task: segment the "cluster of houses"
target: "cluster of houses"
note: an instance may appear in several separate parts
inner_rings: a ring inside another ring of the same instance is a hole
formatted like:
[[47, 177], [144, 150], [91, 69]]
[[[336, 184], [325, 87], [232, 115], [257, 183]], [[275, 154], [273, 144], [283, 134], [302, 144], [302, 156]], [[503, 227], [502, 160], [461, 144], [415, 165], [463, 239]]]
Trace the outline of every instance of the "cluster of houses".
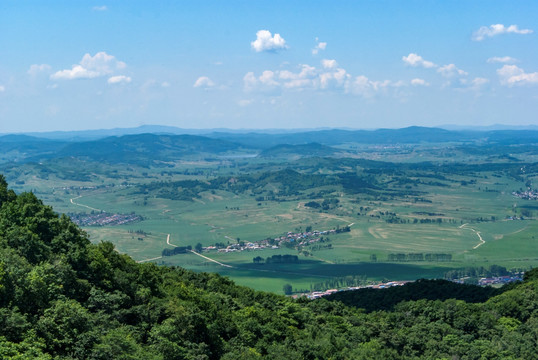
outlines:
[[202, 251], [215, 251], [227, 253], [230, 252], [235, 252], [255, 250], [274, 249], [278, 249], [285, 243], [293, 243], [297, 246], [303, 246], [315, 243], [320, 241], [323, 235], [334, 234], [337, 230], [331, 229], [332, 230], [318, 231], [319, 230], [295, 233], [293, 232], [289, 232], [285, 235], [273, 239], [269, 238], [254, 242], [238, 243], [229, 245], [225, 247], [213, 246], [203, 247]]
[[247, 242], [249, 243], [239, 244], [235, 244], [229, 245], [225, 248], [214, 246], [203, 247], [202, 250], [205, 251], [215, 251], [227, 253], [230, 252], [238, 252], [248, 250], [248, 251], [253, 250], [262, 250], [267, 248], [278, 249], [279, 247], [275, 245], [269, 246], [268, 244]]
[[324, 291], [313, 291], [315, 292], [297, 294], [292, 296], [294, 298], [305, 297], [309, 299], [316, 299], [333, 294], [334, 293], [344, 291], [351, 291], [355, 290], [368, 288], [377, 289], [381, 289], [398, 286], [402, 286], [410, 281], [391, 281], [386, 283], [381, 283], [373, 285], [357, 286], [353, 287], [349, 287], [338, 289], [331, 289]]
[[[411, 281], [392, 281], [385, 283], [381, 283], [373, 285], [358, 286], [354, 287], [349, 287], [338, 289], [331, 289], [324, 291], [316, 291], [308, 293], [295, 294], [291, 297], [296, 298], [305, 297], [309, 299], [316, 299], [333, 294], [334, 293], [344, 291], [351, 291], [355, 290], [368, 288], [377, 289], [381, 289], [398, 286], [401, 286]], [[496, 277], [480, 278], [478, 282], [478, 286], [488, 286], [496, 284], [506, 284], [512, 282], [519, 281], [523, 280], [521, 275], [514, 275], [512, 276], [504, 276]]]
[[103, 212], [99, 213], [93, 214], [69, 214], [72, 221], [76, 224], [80, 226], [102, 226], [121, 225], [130, 223], [140, 221], [142, 220], [141, 216], [134, 214], [114, 214]]
[[505, 284], [516, 281], [521, 281], [523, 280], [521, 276], [520, 275], [516, 275], [514, 276], [504, 276], [496, 277], [480, 278], [478, 281], [478, 285], [483, 286], [485, 286], [497, 284]]
[[521, 192], [519, 191], [512, 192], [512, 196], [513, 195], [519, 198], [529, 200], [538, 200], [538, 190], [531, 190], [533, 189]]

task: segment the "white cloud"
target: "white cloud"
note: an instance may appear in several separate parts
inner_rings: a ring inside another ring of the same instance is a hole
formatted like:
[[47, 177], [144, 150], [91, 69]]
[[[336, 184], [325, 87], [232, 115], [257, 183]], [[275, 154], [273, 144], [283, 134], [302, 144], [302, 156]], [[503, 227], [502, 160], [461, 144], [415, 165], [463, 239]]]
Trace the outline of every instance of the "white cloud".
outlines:
[[275, 72], [268, 70], [264, 71], [263, 71], [262, 75], [258, 78], [262, 85], [263, 84], [269, 86], [274, 86], [278, 85], [278, 83], [275, 79]]
[[201, 87], [205, 88], [209, 88], [215, 86], [215, 83], [209, 78], [205, 76], [201, 76], [203, 77], [199, 77], [195, 82], [193, 86], [196, 88]]
[[411, 85], [416, 86], [428, 86], [431, 85], [424, 80], [425, 79], [416, 78], [411, 80]]
[[320, 50], [325, 50], [327, 45], [327, 43], [325, 42], [319, 42], [318, 38], [316, 38], [316, 41], [317, 43], [313, 50], [312, 48], [312, 53], [313, 55], [317, 55], [318, 54]]
[[132, 79], [130, 77], [123, 75], [117, 75], [119, 76], [114, 76], [110, 77], [107, 81], [109, 84], [128, 83], [130, 83]]
[[377, 93], [383, 91], [388, 91], [389, 87], [395, 87], [400, 86], [401, 82], [394, 83], [388, 80], [380, 81], [374, 81], [369, 79], [365, 76], [358, 76], [354, 77], [347, 73], [345, 69], [339, 68], [331, 63], [331, 67], [326, 67], [316, 68], [312, 66], [304, 64], [300, 66], [300, 70], [296, 72], [287, 70], [265, 71], [258, 77], [252, 72], [247, 73], [243, 78], [245, 91], [272, 92], [279, 90], [294, 90], [298, 91], [309, 90], [315, 91], [320, 90], [324, 91], [329, 90], [340, 91], [365, 97], [371, 97]]
[[317, 72], [316, 68], [305, 64], [302, 64], [300, 73], [295, 73], [285, 70], [279, 72], [279, 79], [284, 80], [282, 84], [285, 88], [298, 88], [315, 87], [316, 82], [317, 78]]
[[319, 75], [320, 88], [325, 89], [330, 88], [331, 86], [336, 88], [344, 86], [346, 82], [350, 80], [351, 76], [342, 68], [338, 68], [332, 72], [324, 72]]
[[482, 41], [487, 37], [491, 37], [496, 36], [502, 34], [510, 33], [519, 34], [530, 34], [534, 31], [530, 29], [519, 29], [517, 25], [511, 25], [506, 27], [502, 24], [494, 24], [487, 27], [488, 26], [483, 26], [473, 33], [472, 40], [477, 41]]
[[161, 87], [166, 88], [170, 87], [171, 86], [169, 82], [164, 81], [164, 82], [161, 83]]
[[486, 84], [489, 83], [489, 80], [485, 78], [476, 77], [476, 78], [472, 80], [472, 85], [475, 86], [481, 86]]
[[504, 65], [502, 68], [497, 70], [497, 74], [499, 75], [501, 84], [509, 86], [520, 85], [529, 85], [538, 84], [538, 72], [531, 73], [527, 73], [522, 69], [515, 65]]
[[324, 68], [329, 69], [335, 68], [337, 65], [337, 64], [336, 60], [323, 59], [321, 63]]
[[414, 53], [411, 53], [407, 56], [403, 56], [402, 59], [407, 65], [415, 67], [421, 66], [425, 68], [429, 68], [436, 67], [437, 65], [430, 61], [425, 60], [420, 56], [419, 55]]
[[518, 62], [518, 60], [514, 58], [507, 56], [503, 56], [505, 57], [492, 57], [488, 59], [487, 60], [488, 63], [514, 63]]
[[51, 70], [51, 66], [47, 64], [32, 64], [27, 72], [27, 73], [32, 76], [36, 76], [38, 74], [42, 72], [47, 72]]
[[0, 85], [0, 92], [5, 92], [5, 87], [2, 85]]
[[442, 76], [448, 77], [452, 77], [457, 75], [459, 76], [463, 76], [468, 75], [468, 73], [456, 67], [455, 64], [450, 64], [439, 67], [437, 70]]
[[112, 74], [115, 70], [126, 68], [126, 63], [117, 60], [114, 56], [106, 54], [106, 52], [99, 52], [92, 57], [89, 53], [85, 54], [79, 64], [73, 65], [71, 69], [67, 69], [59, 71], [51, 75], [51, 79], [56, 80], [89, 79], [108, 75]]
[[98, 77], [102, 75], [98, 72], [89, 70], [79, 65], [73, 65], [72, 70], [63, 70], [59, 71], [52, 75], [51, 74], [51, 79], [56, 80], [65, 79], [63, 80], [81, 79], [86, 78], [86, 79]]
[[281, 34], [276, 34], [272, 36], [271, 32], [267, 30], [260, 30], [256, 33], [257, 39], [251, 43], [251, 47], [257, 52], [268, 51], [275, 51], [287, 48], [286, 41], [279, 35]]
[[108, 7], [105, 5], [101, 5], [103, 6], [94, 6], [92, 9], [95, 11], [104, 11], [108, 10]]

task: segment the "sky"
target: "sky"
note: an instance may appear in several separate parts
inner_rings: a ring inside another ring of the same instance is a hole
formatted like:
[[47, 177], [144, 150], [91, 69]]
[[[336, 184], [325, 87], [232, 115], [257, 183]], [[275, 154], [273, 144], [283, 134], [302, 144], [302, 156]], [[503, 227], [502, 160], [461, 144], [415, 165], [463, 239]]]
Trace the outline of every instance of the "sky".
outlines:
[[165, 125], [193, 129], [225, 128], [234, 129], [352, 128], [360, 129], [438, 126], [538, 125], [538, 1], [461, 0], [439, 1], [384, 0], [361, 1], [233, 1], [135, 1], [41, 1], [1, 0], [0, 5], [0, 133], [121, 128], [145, 125]]

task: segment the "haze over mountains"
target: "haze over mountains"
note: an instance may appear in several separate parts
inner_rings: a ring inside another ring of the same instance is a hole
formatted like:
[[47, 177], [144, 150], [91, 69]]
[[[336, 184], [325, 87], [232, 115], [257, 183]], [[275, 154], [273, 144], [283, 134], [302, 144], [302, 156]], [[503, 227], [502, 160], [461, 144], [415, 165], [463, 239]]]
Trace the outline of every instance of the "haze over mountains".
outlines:
[[269, 157], [280, 156], [329, 156], [344, 152], [332, 147], [348, 143], [390, 145], [441, 142], [452, 142], [469, 145], [484, 144], [493, 144], [510, 146], [534, 143], [538, 142], [538, 130], [523, 130], [455, 131], [438, 128], [412, 127], [397, 129], [357, 130], [344, 130], [336, 129], [289, 132], [276, 130], [249, 132], [217, 131], [187, 130], [170, 127], [143, 126], [136, 128], [57, 133], [15, 134], [0, 136], [0, 150], [3, 154], [1, 161], [38, 161], [42, 159], [69, 157], [78, 157], [96, 161], [106, 161], [114, 163], [134, 161], [138, 162], [169, 161], [181, 157], [197, 155], [225, 156], [240, 153], [244, 155]]

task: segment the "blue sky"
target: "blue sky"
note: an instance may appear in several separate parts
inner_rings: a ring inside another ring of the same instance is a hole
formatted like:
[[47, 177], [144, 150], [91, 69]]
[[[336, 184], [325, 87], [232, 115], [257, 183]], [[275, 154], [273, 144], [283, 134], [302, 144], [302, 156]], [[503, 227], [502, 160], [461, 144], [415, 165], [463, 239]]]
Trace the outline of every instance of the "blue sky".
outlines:
[[538, 2], [532, 1], [208, 1], [37, 1], [3, 0], [0, 4], [0, 133], [14, 132], [91, 129], [138, 126], [144, 124], [170, 125], [186, 128], [298, 128], [337, 127], [360, 128], [454, 125], [538, 125]]

